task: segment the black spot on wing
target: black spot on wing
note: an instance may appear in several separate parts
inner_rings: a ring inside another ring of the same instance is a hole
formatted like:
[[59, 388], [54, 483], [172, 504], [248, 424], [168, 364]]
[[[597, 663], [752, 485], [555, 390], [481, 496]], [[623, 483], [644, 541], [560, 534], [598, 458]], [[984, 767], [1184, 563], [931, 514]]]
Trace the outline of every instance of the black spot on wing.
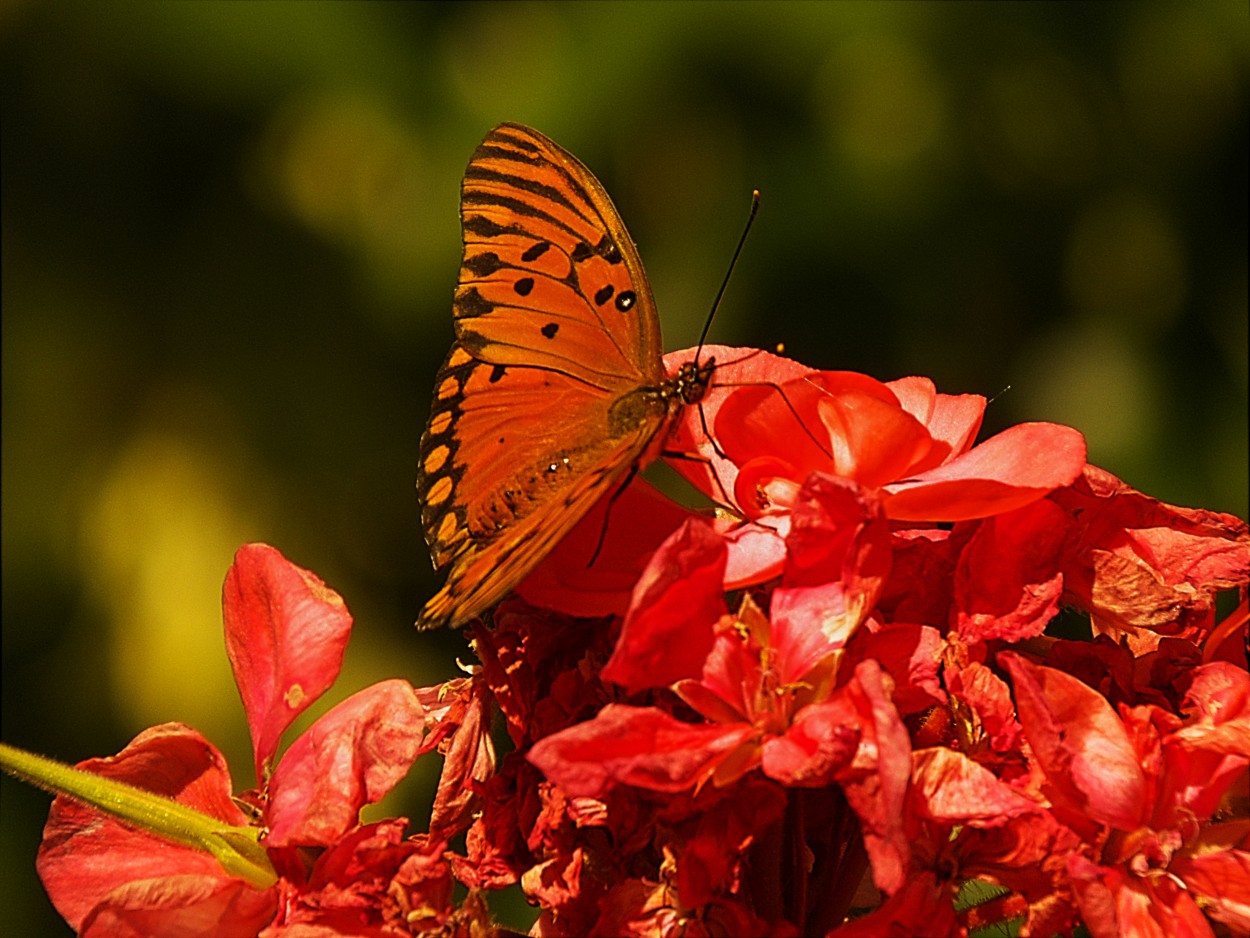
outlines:
[[617, 246], [612, 240], [609, 235], [604, 234], [594, 249], [594, 253], [610, 263], [614, 265], [622, 262], [623, 258]]
[[454, 306], [457, 317], [470, 318], [489, 314], [495, 309], [495, 305], [486, 300], [474, 286], [458, 292], [454, 300]]
[[530, 263], [541, 257], [551, 246], [549, 242], [543, 241], [539, 241], [525, 251], [520, 257], [523, 262]]
[[520, 234], [525, 232], [520, 226], [513, 225], [503, 226], [484, 216], [478, 215], [468, 215], [463, 218], [462, 225], [465, 233], [487, 238], [492, 238], [510, 234]]
[[464, 259], [463, 266], [479, 277], [486, 277], [504, 267], [505, 263], [493, 252], [483, 252]]

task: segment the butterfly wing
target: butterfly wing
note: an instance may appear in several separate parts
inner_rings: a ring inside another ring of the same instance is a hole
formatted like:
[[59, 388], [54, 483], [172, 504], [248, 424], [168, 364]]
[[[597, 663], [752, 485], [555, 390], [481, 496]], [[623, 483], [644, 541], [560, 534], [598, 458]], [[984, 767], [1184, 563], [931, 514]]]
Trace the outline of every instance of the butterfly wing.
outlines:
[[535, 130], [505, 123], [488, 134], [467, 167], [460, 197], [465, 252], [454, 304], [456, 340], [438, 376], [430, 420], [422, 439], [418, 483], [425, 534], [436, 568], [449, 572], [447, 582], [423, 610], [418, 626], [459, 625], [498, 602], [644, 453], [665, 423], [671, 406], [661, 393], [664, 378], [658, 317], [637, 251], [603, 187], [577, 159]]

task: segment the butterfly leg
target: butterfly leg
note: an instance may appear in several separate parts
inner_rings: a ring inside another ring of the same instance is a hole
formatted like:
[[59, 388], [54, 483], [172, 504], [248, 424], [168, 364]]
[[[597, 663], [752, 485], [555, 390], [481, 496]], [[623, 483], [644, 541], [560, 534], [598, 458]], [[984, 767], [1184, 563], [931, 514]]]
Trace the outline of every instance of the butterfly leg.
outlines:
[[587, 569], [593, 565], [604, 545], [611, 515], [612, 509], [616, 502], [637, 475], [641, 467], [638, 462], [634, 462], [620, 484], [616, 486], [609, 497], [603, 520], [595, 548], [586, 564]]
[[[700, 463], [707, 466], [721, 495], [720, 504], [726, 507], [732, 508], [733, 504], [723, 483], [718, 474], [714, 461], [700, 454], [674, 450], [662, 450], [660, 454], [661, 458]], [[725, 455], [716, 447], [717, 454], [726, 459]]]

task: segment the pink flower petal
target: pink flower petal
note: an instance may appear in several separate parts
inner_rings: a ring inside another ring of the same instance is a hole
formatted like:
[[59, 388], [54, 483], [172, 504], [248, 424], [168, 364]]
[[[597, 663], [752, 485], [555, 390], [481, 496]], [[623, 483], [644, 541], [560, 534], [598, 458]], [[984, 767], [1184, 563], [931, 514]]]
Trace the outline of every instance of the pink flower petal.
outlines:
[[959, 521], [985, 517], [1023, 506], [1072, 481], [1080, 475], [1086, 456], [1084, 437], [1077, 431], [1060, 425], [1047, 423], [1027, 423], [1011, 427], [944, 465], [886, 487], [886, 512], [891, 519], [915, 521]]
[[180, 874], [130, 882], [116, 890], [84, 919], [80, 931], [81, 938], [149, 938], [156, 935], [181, 936], [202, 936], [206, 938], [247, 938], [256, 934], [274, 918], [278, 898], [271, 892], [257, 892], [241, 881], [209, 876]]
[[709, 726], [682, 722], [658, 709], [609, 704], [595, 718], [547, 737], [535, 744], [526, 757], [550, 779], [572, 796], [601, 797], [618, 784], [659, 792], [686, 791], [707, 780], [720, 762], [755, 732], [751, 725]]
[[353, 621], [341, 598], [314, 574], [290, 563], [276, 549], [260, 543], [241, 546], [223, 584], [223, 598], [226, 646], [251, 731], [258, 782], [264, 780], [282, 732], [337, 678]]
[[268, 847], [329, 845], [358, 823], [361, 807], [379, 801], [407, 773], [420, 750], [425, 712], [412, 687], [399, 679], [378, 683], [348, 698], [319, 719], [295, 741], [285, 753], [273, 775], [267, 819], [269, 826]]
[[913, 751], [912, 799], [920, 816], [952, 824], [967, 824], [976, 827], [1000, 827], [1020, 815], [1040, 812], [1042, 806], [1008, 786], [987, 769], [963, 754], [942, 746]]
[[[212, 854], [177, 844], [119, 822], [97, 810], [62, 796], [53, 801], [37, 860], [38, 872], [58, 912], [76, 929], [88, 914], [109, 904], [111, 895], [130, 884], [179, 877], [199, 895], [217, 888], [202, 885], [206, 881], [246, 886], [227, 874]], [[116, 756], [85, 760], [77, 767], [172, 798], [189, 807], [221, 819], [224, 825], [242, 826], [248, 821], [232, 799], [232, 782], [222, 754], [196, 731], [180, 724], [166, 724], [145, 730]]]
[[[896, 394], [902, 407], [924, 425], [933, 439], [943, 443], [947, 461], [965, 452], [971, 447], [980, 428], [986, 404], [985, 398], [980, 395], [950, 395], [937, 393], [932, 380], [922, 377], [909, 377], [887, 382], [887, 386]], [[932, 467], [924, 464], [915, 467], [915, 472]]]
[[1092, 823], [1133, 831], [1149, 816], [1150, 806], [1147, 802], [1147, 784], [1135, 749], [1123, 724], [1105, 698], [1076, 678], [1055, 669], [1039, 666], [1012, 652], [1001, 652], [997, 658], [1011, 673], [1020, 721], [1038, 762], [1055, 788], [1056, 809], [1075, 813], [1068, 826]]

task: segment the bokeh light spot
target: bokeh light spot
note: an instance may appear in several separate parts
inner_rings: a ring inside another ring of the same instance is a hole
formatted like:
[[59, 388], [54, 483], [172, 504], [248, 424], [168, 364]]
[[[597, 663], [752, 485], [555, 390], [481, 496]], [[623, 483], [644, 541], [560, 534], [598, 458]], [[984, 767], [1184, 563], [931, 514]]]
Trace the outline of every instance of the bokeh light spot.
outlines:
[[1117, 194], [1091, 204], [1079, 217], [1068, 241], [1063, 279], [1073, 308], [1092, 317], [1115, 317], [1137, 328], [1155, 329], [1172, 321], [1179, 312], [1186, 293], [1186, 267], [1179, 238], [1172, 222], [1157, 203], [1137, 195]]

